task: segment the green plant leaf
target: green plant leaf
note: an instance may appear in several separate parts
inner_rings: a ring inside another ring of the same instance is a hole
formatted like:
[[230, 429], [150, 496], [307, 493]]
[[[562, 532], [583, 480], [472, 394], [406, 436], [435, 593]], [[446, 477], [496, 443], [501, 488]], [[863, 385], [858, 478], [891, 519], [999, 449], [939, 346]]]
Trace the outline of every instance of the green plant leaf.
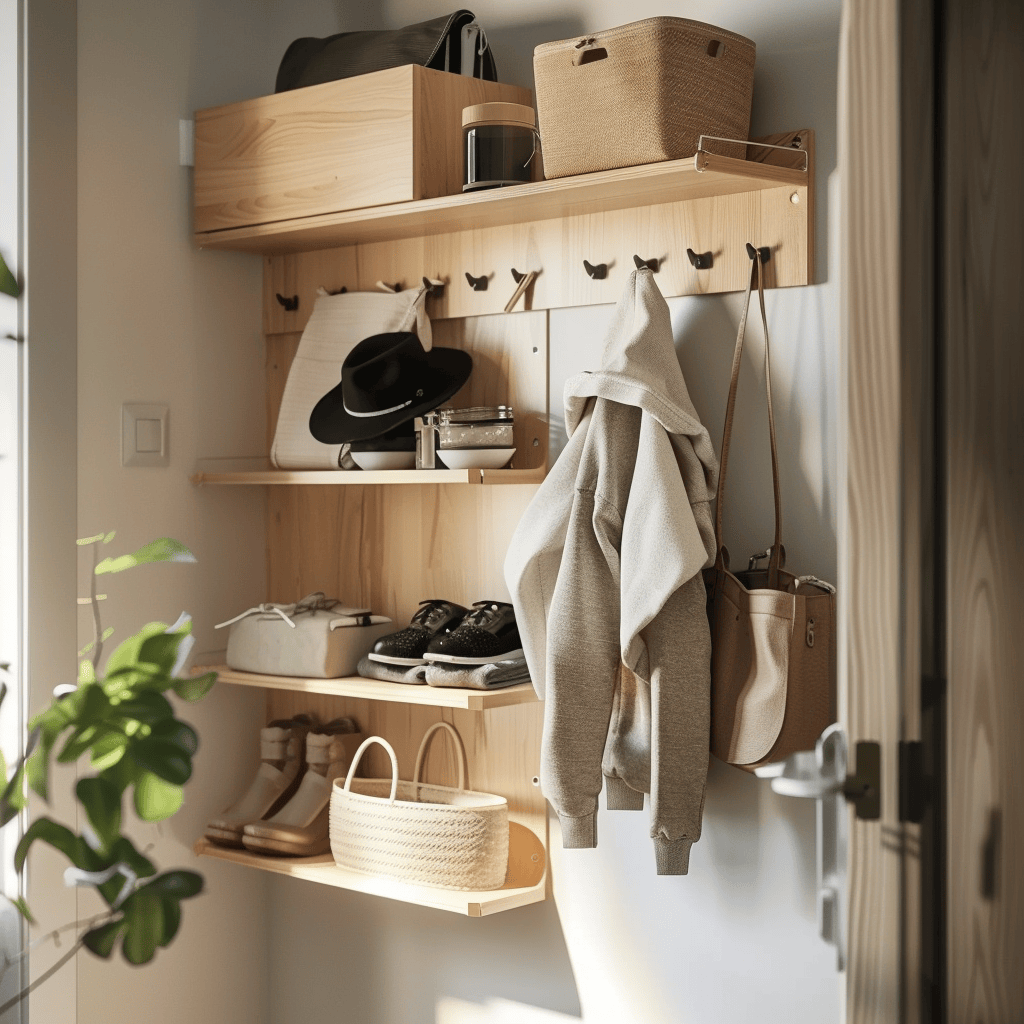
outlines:
[[154, 666], [161, 675], [169, 677], [177, 659], [179, 646], [190, 630], [190, 623], [189, 630], [171, 633], [162, 633], [149, 637], [140, 647], [138, 658], [139, 663], [149, 666]]
[[164, 537], [149, 543], [131, 554], [104, 559], [95, 567], [95, 574], [99, 575], [124, 571], [138, 565], [165, 561], [178, 562], [196, 562], [195, 556], [186, 546], [171, 538]]
[[[111, 697], [123, 695], [138, 686], [151, 682], [154, 675], [154, 666], [142, 663], [141, 652], [144, 644], [153, 636], [166, 635], [167, 625], [160, 622], [151, 622], [120, 643], [109, 656], [105, 668], [106, 675], [103, 684], [104, 691]], [[165, 685], [171, 685], [168, 679]]]
[[21, 290], [20, 286], [3, 258], [2, 254], [0, 254], [0, 292], [4, 293], [15, 298], [19, 297]]
[[102, 867], [100, 860], [88, 847], [81, 838], [59, 823], [44, 817], [33, 821], [16, 847], [14, 862], [16, 870], [20, 873], [23, 869], [26, 857], [32, 844], [38, 839], [60, 851], [76, 866], [88, 870], [96, 870]]
[[120, 835], [122, 814], [121, 809], [121, 793], [113, 783], [102, 777], [85, 777], [76, 784], [76, 795], [85, 809], [89, 822], [102, 845], [104, 852], [110, 849]]
[[153, 724], [174, 717], [174, 711], [168, 700], [161, 694], [154, 691], [143, 691], [127, 700], [122, 700], [116, 707], [118, 717], [131, 719], [148, 724]]
[[155, 822], [163, 820], [174, 814], [181, 806], [183, 799], [182, 787], [166, 781], [152, 772], [144, 770], [135, 785], [134, 800], [136, 812], [144, 821]]
[[211, 672], [198, 676], [174, 680], [172, 684], [173, 691], [183, 700], [193, 703], [199, 701], [209, 693], [217, 679], [217, 672]]
[[203, 876], [195, 872], [184, 870], [174, 870], [163, 873], [147, 885], [157, 890], [161, 896], [178, 900], [194, 897], [202, 892], [204, 885]]
[[19, 897], [11, 900], [12, 904], [30, 925], [34, 925], [36, 922], [27, 902], [24, 898]]
[[165, 741], [174, 744], [185, 756], [192, 757], [197, 752], [199, 745], [199, 740], [195, 731], [188, 724], [174, 718], [153, 724], [149, 738]]
[[75, 541], [78, 546], [88, 546], [92, 544], [97, 543], [103, 540], [104, 534], [100, 534], [86, 538], [80, 538]]
[[147, 885], [136, 890], [123, 904], [125, 931], [122, 950], [127, 961], [136, 965], [142, 964], [151, 960], [165, 933], [164, 907], [159, 893]]
[[181, 916], [181, 906], [178, 900], [164, 898], [162, 902], [164, 917], [164, 927], [160, 943], [161, 947], [167, 947], [175, 936], [180, 926]]
[[157, 869], [149, 859], [137, 851], [132, 843], [127, 837], [121, 836], [114, 845], [111, 855], [112, 862], [123, 862], [133, 870], [139, 878], [148, 878], [156, 874]]
[[95, 645], [95, 641], [90, 641], [85, 645], [77, 652], [79, 657], [81, 657], [94, 649]]
[[102, 543], [106, 545], [112, 542], [116, 535], [116, 531], [111, 531], [102, 537]]
[[82, 685], [95, 682], [96, 680], [95, 668], [90, 660], [86, 659], [80, 662], [79, 668], [78, 683]]
[[187, 782], [192, 773], [191, 757], [183, 753], [179, 745], [170, 741], [145, 737], [132, 743], [131, 756], [140, 767], [158, 776], [167, 782], [180, 786]]
[[89, 930], [83, 937], [83, 943], [88, 950], [98, 956], [105, 959], [111, 955], [117, 939], [125, 927], [125, 921], [123, 917], [117, 920], [112, 921]]
[[129, 738], [122, 732], [115, 730], [110, 730], [101, 736], [92, 744], [90, 760], [91, 767], [98, 772], [102, 772], [116, 764], [123, 756], [129, 745]]

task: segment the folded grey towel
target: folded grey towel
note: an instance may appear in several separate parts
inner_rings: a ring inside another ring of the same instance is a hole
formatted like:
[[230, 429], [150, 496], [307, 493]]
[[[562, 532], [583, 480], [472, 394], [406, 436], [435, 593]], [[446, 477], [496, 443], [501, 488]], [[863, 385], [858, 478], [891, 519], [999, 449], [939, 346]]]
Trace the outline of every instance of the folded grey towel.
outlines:
[[425, 680], [430, 686], [466, 688], [488, 690], [507, 687], [520, 683], [530, 683], [530, 677], [524, 657], [476, 666], [453, 665], [434, 662], [425, 666]]
[[392, 682], [411, 684], [425, 684], [425, 677], [426, 665], [409, 666], [397, 666], [371, 660], [368, 656], [364, 656], [358, 663], [357, 672], [360, 676]]

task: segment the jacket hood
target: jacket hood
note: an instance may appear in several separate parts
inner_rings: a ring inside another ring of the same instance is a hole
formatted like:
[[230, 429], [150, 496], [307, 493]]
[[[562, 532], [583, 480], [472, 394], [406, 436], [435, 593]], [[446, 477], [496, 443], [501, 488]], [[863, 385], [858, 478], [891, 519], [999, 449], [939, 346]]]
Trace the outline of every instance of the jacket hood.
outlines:
[[566, 432], [571, 436], [585, 417], [589, 398], [602, 398], [643, 409], [658, 421], [668, 433], [687, 436], [703, 466], [710, 487], [717, 476], [717, 460], [708, 432], [701, 422], [690, 398], [674, 347], [669, 308], [655, 282], [652, 271], [646, 268], [632, 272], [609, 329], [600, 370], [575, 375], [567, 380], [564, 391]]

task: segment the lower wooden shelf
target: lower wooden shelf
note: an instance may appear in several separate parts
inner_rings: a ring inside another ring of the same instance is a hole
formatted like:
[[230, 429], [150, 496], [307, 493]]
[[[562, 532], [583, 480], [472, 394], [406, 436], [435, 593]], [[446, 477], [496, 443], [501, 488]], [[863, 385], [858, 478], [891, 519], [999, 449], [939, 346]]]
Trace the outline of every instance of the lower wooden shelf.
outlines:
[[[310, 881], [473, 917], [482, 917], [543, 901], [546, 897], [547, 878], [542, 853], [540, 861], [518, 871], [514, 856], [510, 851], [509, 879], [501, 889], [474, 892], [448, 890], [399, 882], [342, 868], [337, 865], [330, 854], [304, 858], [261, 856], [248, 851], [218, 846], [205, 839], [199, 839], [194, 846], [195, 854]], [[520, 885], [515, 883], [524, 879], [524, 873], [532, 884]], [[544, 850], [535, 839], [535, 849]]]

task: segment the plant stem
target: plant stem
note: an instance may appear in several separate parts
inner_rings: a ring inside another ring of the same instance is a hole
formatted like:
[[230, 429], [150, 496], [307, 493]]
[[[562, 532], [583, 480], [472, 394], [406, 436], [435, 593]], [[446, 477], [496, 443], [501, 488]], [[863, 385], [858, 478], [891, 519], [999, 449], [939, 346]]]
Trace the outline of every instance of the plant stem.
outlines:
[[84, 941], [84, 934], [74, 944], [65, 955], [19, 993], [0, 1006], [0, 1018], [4, 1015], [7, 1011], [20, 1003], [33, 991], [53, 975], [70, 960], [74, 957], [82, 946]]
[[92, 660], [93, 668], [97, 673], [103, 645], [99, 603], [97, 596], [96, 568], [99, 562], [100, 548], [100, 541], [95, 541], [92, 546], [94, 551], [93, 568], [90, 579], [90, 597], [93, 611], [94, 633], [94, 648]]

